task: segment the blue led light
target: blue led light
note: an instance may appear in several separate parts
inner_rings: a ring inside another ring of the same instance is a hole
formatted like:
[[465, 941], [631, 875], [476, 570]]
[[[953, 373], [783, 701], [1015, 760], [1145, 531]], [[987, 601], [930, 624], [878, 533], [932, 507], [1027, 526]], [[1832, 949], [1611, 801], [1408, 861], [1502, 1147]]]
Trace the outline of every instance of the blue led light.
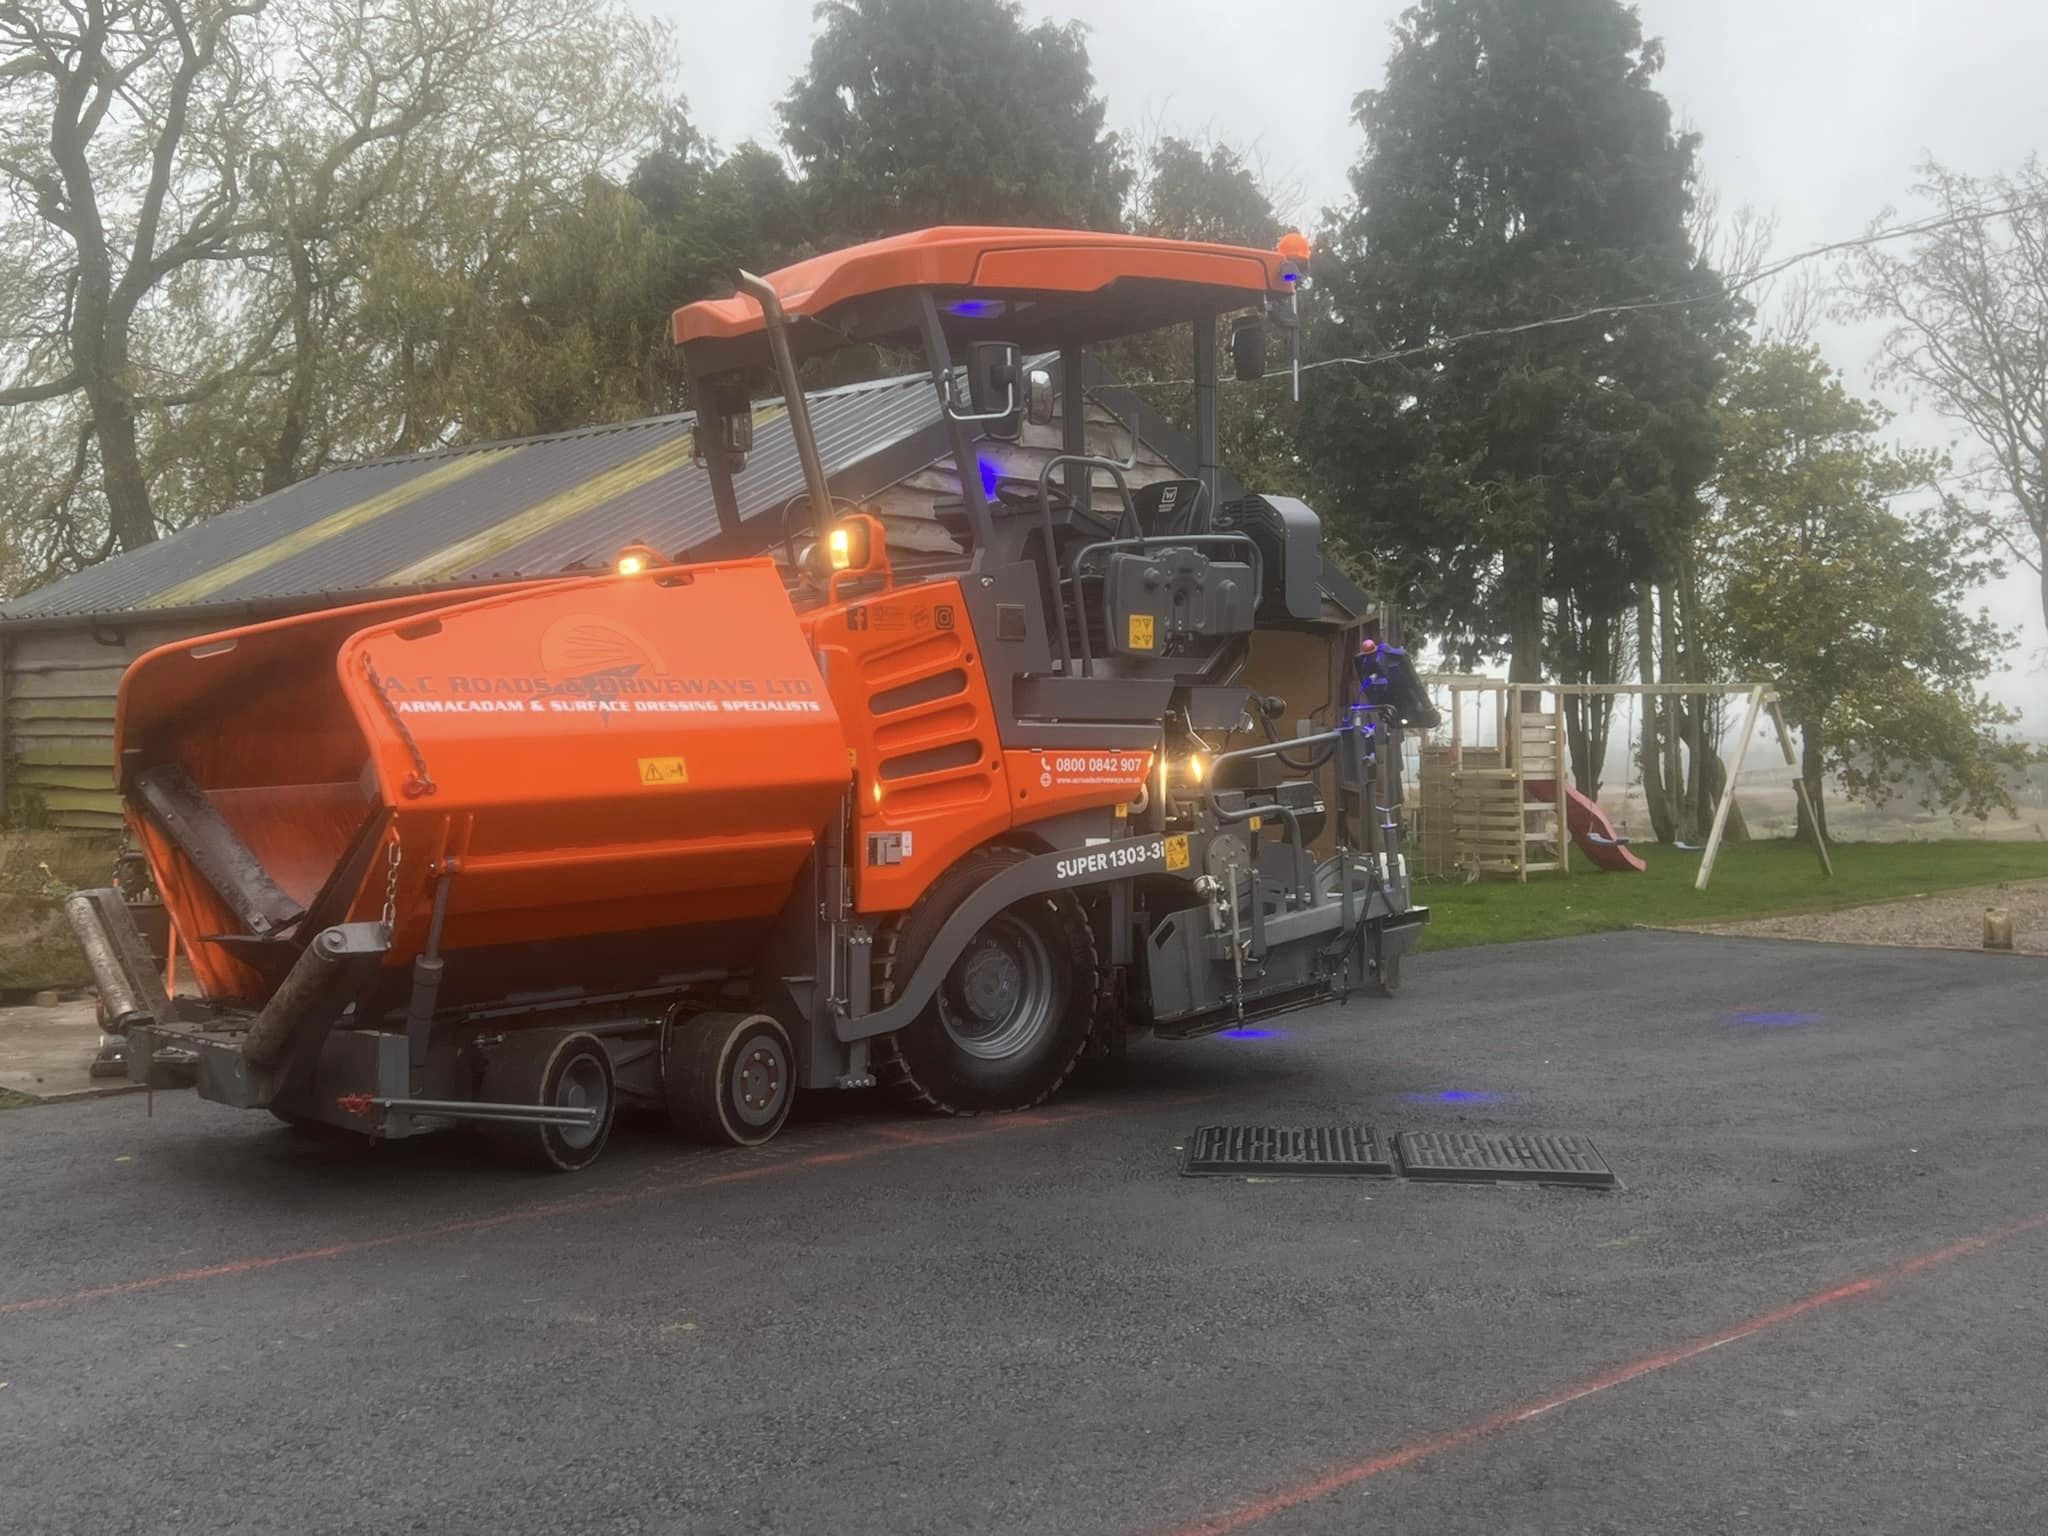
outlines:
[[1738, 1011], [1731, 1015], [1731, 1021], [1736, 1024], [1767, 1028], [1798, 1027], [1818, 1022], [1821, 1015], [1811, 1012], [1763, 1010]]
[[977, 464], [983, 492], [985, 497], [994, 497], [1001, 476], [1000, 466], [986, 458], [977, 458]]
[[1003, 306], [1001, 301], [978, 299], [966, 299], [951, 303], [947, 307], [949, 313], [962, 318], [980, 318], [992, 316], [1001, 313]]
[[1492, 1105], [1504, 1102], [1505, 1094], [1489, 1091], [1447, 1089], [1434, 1092], [1406, 1093], [1401, 1096], [1404, 1102], [1415, 1103], [1465, 1104], [1477, 1104]]
[[1218, 1032], [1218, 1038], [1244, 1040], [1264, 1040], [1284, 1037], [1284, 1031], [1247, 1027], [1239, 1027]]

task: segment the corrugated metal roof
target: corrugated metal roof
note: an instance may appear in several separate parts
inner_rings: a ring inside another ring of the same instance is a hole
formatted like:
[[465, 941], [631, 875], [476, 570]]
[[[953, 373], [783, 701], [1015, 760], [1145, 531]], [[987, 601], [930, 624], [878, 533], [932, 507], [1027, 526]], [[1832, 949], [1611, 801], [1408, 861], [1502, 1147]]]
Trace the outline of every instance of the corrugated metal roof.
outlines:
[[[691, 460], [693, 418], [686, 413], [516, 442], [489, 444], [334, 469], [46, 586], [0, 608], [0, 621], [287, 600], [394, 585], [436, 585], [542, 574], [604, 563], [624, 544], [641, 540], [674, 552], [700, 544], [718, 532], [709, 479]], [[828, 474], [836, 475], [938, 423], [939, 407], [928, 376], [918, 375], [822, 392], [809, 400], [813, 426]], [[802, 472], [787, 417], [763, 411], [747, 466], [735, 479], [742, 517], [770, 510], [804, 488]]]
[[[719, 532], [708, 475], [691, 462], [693, 417], [685, 414], [336, 468], [55, 582], [0, 608], [0, 624], [240, 606], [292, 606], [293, 600], [365, 593], [381, 587], [435, 587], [548, 574], [606, 564], [623, 545], [640, 541], [677, 554], [703, 545]], [[813, 430], [829, 477], [869, 465], [867, 494], [948, 455], [940, 436], [940, 406], [927, 374], [825, 390], [808, 397]], [[771, 512], [803, 489], [803, 475], [787, 416], [777, 407], [758, 407], [754, 448], [734, 484], [743, 519]], [[1091, 361], [1090, 392], [1184, 473], [1193, 469], [1193, 445]], [[1325, 570], [1323, 589], [1355, 614], [1365, 612], [1363, 594], [1332, 565]], [[1244, 494], [1226, 473], [1225, 498]]]

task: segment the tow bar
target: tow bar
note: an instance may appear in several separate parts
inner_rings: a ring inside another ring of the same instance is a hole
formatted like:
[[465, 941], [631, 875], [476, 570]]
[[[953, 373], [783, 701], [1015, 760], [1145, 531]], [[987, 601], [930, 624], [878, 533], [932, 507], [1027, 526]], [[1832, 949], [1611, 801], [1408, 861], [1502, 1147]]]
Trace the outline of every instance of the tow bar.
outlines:
[[349, 1113], [365, 1117], [374, 1109], [442, 1118], [587, 1128], [597, 1125], [600, 1111], [594, 1107], [584, 1107], [375, 1097], [367, 1095], [345, 1095], [338, 1103]]

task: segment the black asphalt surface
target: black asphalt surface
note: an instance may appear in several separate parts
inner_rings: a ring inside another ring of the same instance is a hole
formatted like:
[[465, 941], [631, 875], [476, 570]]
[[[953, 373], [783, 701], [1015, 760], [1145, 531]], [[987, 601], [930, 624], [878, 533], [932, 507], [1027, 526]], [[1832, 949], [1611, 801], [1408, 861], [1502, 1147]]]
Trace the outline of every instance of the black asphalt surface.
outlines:
[[[164, 1094], [0, 1113], [0, 1532], [1181, 1532], [1212, 1525], [1270, 1532], [2042, 1532], [2048, 1509], [2048, 966], [2022, 959], [1635, 933], [1414, 958], [1405, 996], [1275, 1020], [1273, 1037], [1152, 1046], [1036, 1115], [964, 1123], [899, 1119], [872, 1106], [828, 1102], [761, 1153], [699, 1152], [647, 1128], [621, 1129], [599, 1167], [569, 1180], [506, 1173], [451, 1138], [363, 1151], [303, 1142], [263, 1117]], [[1175, 1149], [1197, 1123], [1257, 1121], [1583, 1131], [1627, 1183], [1619, 1194], [1338, 1180], [1183, 1180]], [[1757, 1318], [1722, 1348], [1684, 1351]]]

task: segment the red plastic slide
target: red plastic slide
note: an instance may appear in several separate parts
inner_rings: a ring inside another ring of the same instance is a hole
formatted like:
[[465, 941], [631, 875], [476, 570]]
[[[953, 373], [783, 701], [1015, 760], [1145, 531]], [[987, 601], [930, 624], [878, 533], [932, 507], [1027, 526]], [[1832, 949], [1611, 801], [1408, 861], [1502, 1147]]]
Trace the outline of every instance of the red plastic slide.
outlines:
[[[1566, 822], [1577, 846], [1592, 863], [1605, 870], [1643, 871], [1646, 866], [1619, 838], [1613, 825], [1597, 804], [1573, 788], [1566, 788]], [[1524, 784], [1530, 798], [1551, 802], [1555, 795], [1555, 780], [1531, 779]]]

